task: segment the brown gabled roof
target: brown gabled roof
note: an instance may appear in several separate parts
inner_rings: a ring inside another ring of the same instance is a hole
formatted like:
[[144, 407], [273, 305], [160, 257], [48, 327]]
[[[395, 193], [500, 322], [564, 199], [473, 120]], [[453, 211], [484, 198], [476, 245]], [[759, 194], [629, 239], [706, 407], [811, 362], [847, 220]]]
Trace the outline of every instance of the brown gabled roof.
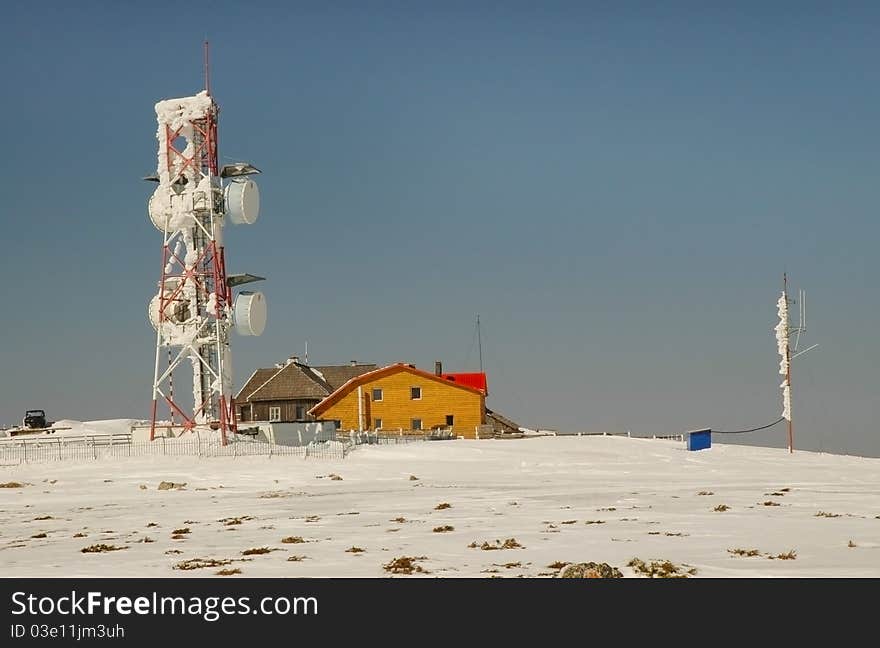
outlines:
[[245, 394], [245, 401], [255, 401], [323, 398], [333, 390], [326, 382], [312, 372], [310, 368], [295, 362], [291, 362], [279, 370], [254, 391], [249, 394]]
[[445, 385], [475, 393], [484, 396], [483, 392], [469, 386], [457, 383], [431, 373], [418, 369], [411, 365], [403, 363], [396, 363], [391, 365], [355, 376], [342, 385], [331, 394], [309, 410], [309, 414], [318, 415], [331, 405], [339, 400], [357, 386], [374, 379], [400, 371], [404, 371]]
[[330, 389], [328, 393], [334, 391], [350, 380], [363, 374], [378, 369], [377, 364], [360, 364], [350, 365], [322, 366], [315, 367], [312, 369], [319, 371], [323, 376], [325, 382], [330, 385]]
[[236, 402], [245, 402], [251, 394], [273, 377], [279, 370], [278, 368], [258, 368], [250, 377], [235, 397]]

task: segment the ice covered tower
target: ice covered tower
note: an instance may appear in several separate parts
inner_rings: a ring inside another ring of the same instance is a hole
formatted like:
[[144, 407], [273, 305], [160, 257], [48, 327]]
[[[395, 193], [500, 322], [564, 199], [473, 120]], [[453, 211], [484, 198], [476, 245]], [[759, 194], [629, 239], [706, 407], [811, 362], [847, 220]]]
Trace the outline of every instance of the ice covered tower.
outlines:
[[[179, 421], [185, 431], [203, 425], [219, 431], [224, 445], [236, 432], [230, 341], [231, 328], [241, 335], [261, 335], [266, 321], [266, 302], [261, 292], [242, 291], [233, 296], [233, 287], [261, 279], [253, 275], [227, 275], [223, 227], [228, 224], [254, 224], [260, 211], [258, 186], [248, 176], [260, 171], [246, 163], [230, 164], [218, 169], [217, 129], [219, 108], [207, 89], [193, 96], [163, 100], [156, 104], [158, 152], [157, 174], [145, 178], [158, 184], [148, 204], [149, 219], [162, 234], [162, 266], [157, 292], [150, 302], [148, 314], [157, 335], [152, 395], [151, 440], [156, 436], [158, 409], [160, 400], [165, 404], [172, 423]], [[186, 395], [175, 400], [174, 375], [180, 367], [182, 374], [189, 364], [192, 371], [192, 403]]]

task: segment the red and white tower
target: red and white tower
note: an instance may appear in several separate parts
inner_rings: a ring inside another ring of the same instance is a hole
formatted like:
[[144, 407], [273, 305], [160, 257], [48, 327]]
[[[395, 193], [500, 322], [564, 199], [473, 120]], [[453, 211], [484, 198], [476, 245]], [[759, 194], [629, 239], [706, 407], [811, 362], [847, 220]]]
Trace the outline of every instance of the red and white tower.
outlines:
[[[236, 429], [230, 342], [231, 328], [243, 335], [261, 335], [266, 323], [266, 303], [262, 293], [243, 291], [233, 297], [232, 287], [261, 279], [252, 275], [227, 276], [223, 231], [226, 224], [254, 224], [260, 211], [258, 186], [248, 176], [260, 171], [245, 162], [218, 167], [217, 131], [219, 107], [207, 88], [193, 96], [164, 100], [156, 103], [158, 152], [157, 175], [145, 178], [159, 183], [149, 202], [149, 218], [162, 234], [162, 266], [157, 293], [149, 303], [149, 318], [156, 331], [156, 350], [152, 393], [151, 440], [155, 438], [160, 400], [166, 405], [173, 425], [178, 419], [184, 431], [203, 425], [219, 431], [224, 444], [234, 437]], [[187, 397], [176, 400], [173, 389], [175, 372], [189, 363], [192, 370], [192, 404]]]

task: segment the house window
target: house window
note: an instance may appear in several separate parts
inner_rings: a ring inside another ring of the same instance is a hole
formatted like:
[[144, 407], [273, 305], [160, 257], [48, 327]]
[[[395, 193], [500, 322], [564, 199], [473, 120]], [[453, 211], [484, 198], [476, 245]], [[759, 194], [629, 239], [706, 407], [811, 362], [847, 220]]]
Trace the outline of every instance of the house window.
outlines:
[[269, 407], [269, 412], [268, 419], [270, 422], [281, 421], [281, 407]]
[[419, 387], [415, 386], [411, 387], [411, 399], [414, 400], [420, 400], [422, 397], [421, 388]]
[[297, 421], [303, 420], [305, 417], [305, 407], [302, 405], [297, 405], [295, 408], [295, 417]]
[[454, 423], [454, 415], [446, 415], [446, 426], [449, 427], [453, 427]]
[[414, 430], [421, 430], [422, 428], [422, 423], [421, 419], [412, 419], [411, 422], [411, 429]]
[[382, 428], [382, 419], [380, 418], [375, 418], [374, 421], [374, 427], [377, 431], [378, 430]]
[[380, 388], [374, 388], [372, 391], [372, 399], [375, 403], [383, 400], [383, 390]]

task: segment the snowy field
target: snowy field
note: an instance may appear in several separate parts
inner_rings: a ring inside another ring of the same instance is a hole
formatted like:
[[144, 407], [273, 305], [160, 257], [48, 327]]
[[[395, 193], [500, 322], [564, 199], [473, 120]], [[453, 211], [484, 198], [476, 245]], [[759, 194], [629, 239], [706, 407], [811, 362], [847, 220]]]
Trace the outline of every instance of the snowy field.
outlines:
[[[230, 577], [386, 577], [384, 566], [396, 558], [411, 556], [422, 570], [403, 577], [551, 577], [559, 571], [550, 564], [593, 561], [618, 567], [625, 576], [637, 576], [629, 560], [668, 560], [699, 577], [880, 577], [880, 460], [729, 445], [688, 453], [680, 442], [609, 437], [546, 437], [537, 439], [421, 442], [395, 446], [361, 446], [343, 460], [248, 457], [229, 458], [159, 457], [4, 466], [0, 470], [0, 550], [3, 576], [84, 577], [216, 577], [219, 570], [241, 570]], [[194, 559], [211, 559], [208, 566], [184, 570], [176, 567]], [[160, 481], [186, 483], [185, 487], [158, 490]], [[116, 550], [82, 553], [82, 549], [97, 545]]]

